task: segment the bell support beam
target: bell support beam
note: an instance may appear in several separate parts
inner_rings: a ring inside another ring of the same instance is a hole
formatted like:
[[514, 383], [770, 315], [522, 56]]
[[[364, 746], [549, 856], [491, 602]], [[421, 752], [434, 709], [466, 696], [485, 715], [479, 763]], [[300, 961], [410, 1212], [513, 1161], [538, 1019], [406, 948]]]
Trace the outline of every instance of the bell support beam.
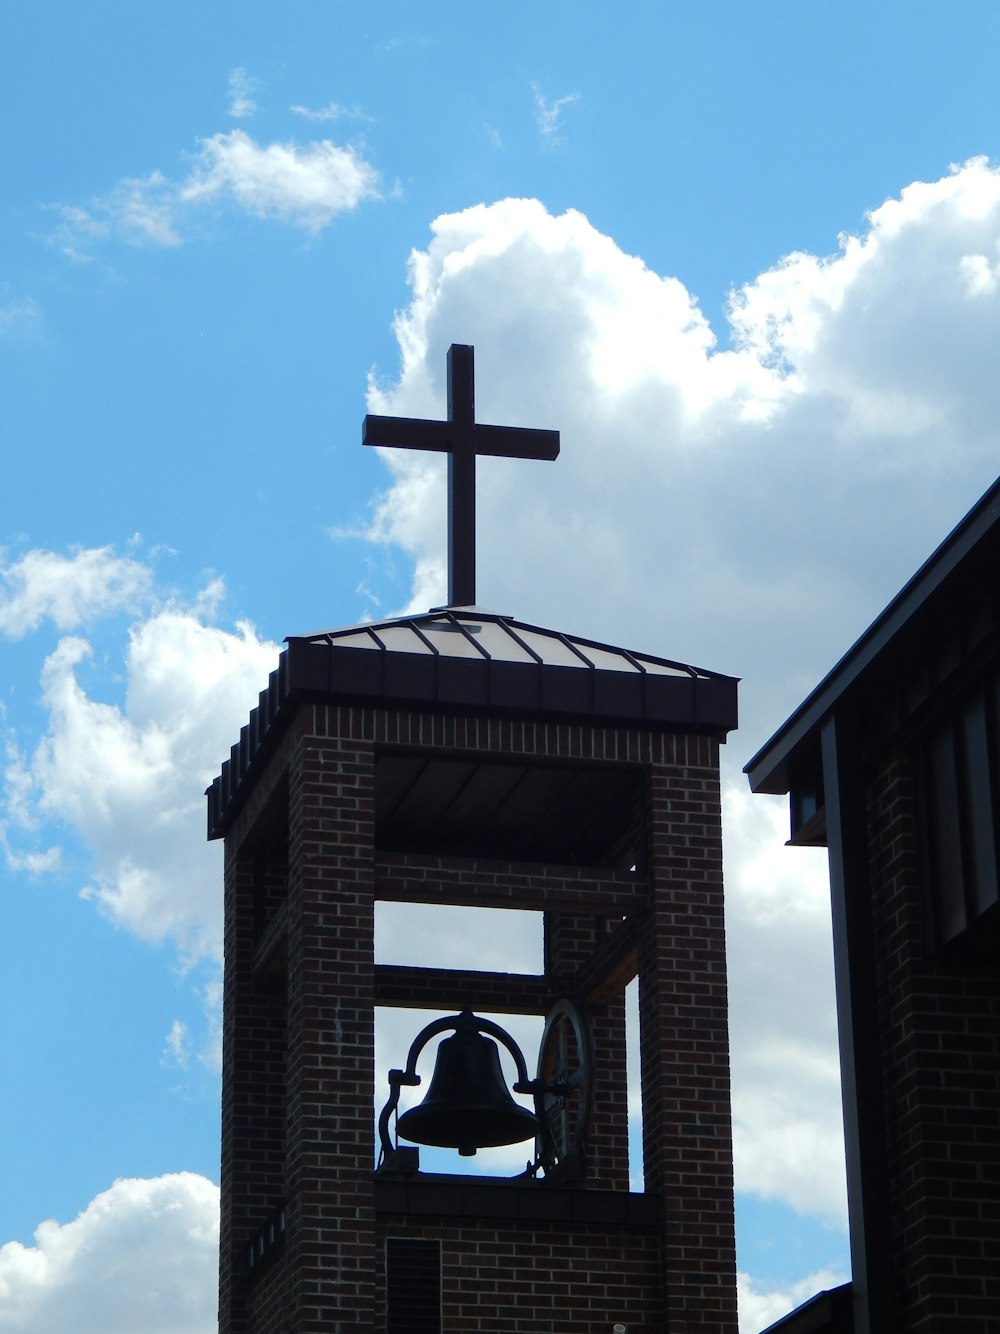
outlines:
[[585, 913], [624, 917], [646, 906], [648, 899], [648, 880], [634, 872], [601, 867], [546, 867], [544, 877], [535, 866], [520, 870], [517, 864], [481, 859], [438, 858], [421, 855], [377, 853], [375, 859], [375, 897], [382, 901], [430, 903], [554, 912]]
[[414, 966], [375, 965], [375, 1001], [379, 1006], [421, 1009], [472, 1008], [473, 1004], [488, 1012], [545, 1015], [556, 997], [551, 978], [537, 975], [433, 969]]
[[637, 939], [642, 926], [648, 916], [641, 912], [637, 917], [616, 925], [590, 957], [566, 983], [563, 989], [566, 994], [579, 996], [589, 1004], [605, 1004], [623, 991], [638, 974]]

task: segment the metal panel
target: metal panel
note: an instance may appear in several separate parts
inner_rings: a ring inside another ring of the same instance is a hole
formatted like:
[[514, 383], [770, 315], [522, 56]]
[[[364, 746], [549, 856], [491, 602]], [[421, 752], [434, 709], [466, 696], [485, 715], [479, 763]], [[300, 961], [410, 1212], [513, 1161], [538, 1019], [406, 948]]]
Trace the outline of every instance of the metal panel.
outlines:
[[961, 717], [961, 747], [965, 770], [963, 783], [966, 811], [965, 834], [967, 878], [967, 908], [970, 919], [974, 920], [997, 902], [998, 894], [997, 853], [994, 827], [995, 791], [990, 768], [995, 771], [996, 755], [991, 763], [987, 717], [987, 696], [984, 690], [966, 704]]
[[997, 717], [1000, 680], [997, 673], [953, 704], [925, 737], [919, 749], [922, 773], [920, 790], [924, 859], [924, 883], [928, 901], [932, 948], [940, 948], [966, 934], [1000, 903], [1000, 845], [997, 807], [1000, 800], [1000, 730]]
[[386, 1243], [386, 1334], [441, 1334], [442, 1325], [441, 1306], [441, 1247], [439, 1241], [431, 1239], [388, 1237]]
[[929, 739], [925, 754], [925, 780], [924, 791], [928, 848], [929, 889], [935, 938], [939, 942], [946, 942], [961, 933], [967, 925], [962, 857], [961, 822], [954, 730], [950, 718], [940, 725]]

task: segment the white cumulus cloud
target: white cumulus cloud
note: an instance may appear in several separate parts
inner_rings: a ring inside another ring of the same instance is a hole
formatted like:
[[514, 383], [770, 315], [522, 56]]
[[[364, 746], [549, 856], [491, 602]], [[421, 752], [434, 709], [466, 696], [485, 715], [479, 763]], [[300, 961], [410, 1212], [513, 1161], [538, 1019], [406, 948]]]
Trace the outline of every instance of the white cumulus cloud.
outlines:
[[[277, 662], [279, 646], [260, 640], [247, 623], [231, 631], [204, 622], [205, 607], [185, 608], [171, 604], [155, 609], [131, 626], [124, 655], [125, 694], [120, 704], [92, 697], [80, 679], [81, 667], [91, 659], [91, 645], [81, 636], [65, 636], [45, 661], [40, 685], [48, 722], [44, 737], [28, 752], [10, 747], [5, 777], [8, 859], [38, 871], [54, 864], [56, 853], [13, 846], [15, 831], [25, 835], [41, 821], [71, 826], [84, 841], [91, 855], [91, 876], [82, 890], [112, 921], [151, 943], [172, 939], [189, 959], [221, 956], [221, 865], [218, 845], [205, 844], [203, 794]], [[81, 607], [56, 589], [61, 573], [74, 588], [81, 568], [46, 553], [32, 553], [47, 576], [45, 609], [54, 619], [83, 616]], [[117, 585], [120, 566], [102, 565], [109, 579], [102, 598], [98, 574], [86, 563], [85, 587], [92, 613], [120, 602], [133, 583], [148, 594], [148, 569]]]
[[[369, 405], [376, 411], [441, 415], [447, 343], [475, 343], [479, 419], [562, 429], [562, 453], [555, 464], [483, 460], [478, 497], [480, 600], [490, 606], [502, 589], [505, 607], [624, 641], [644, 627], [644, 647], [744, 676], [744, 746], [754, 746], [835, 659], [927, 554], [994, 476], [1000, 381], [992, 372], [992, 351], [1000, 337], [1000, 300], [983, 290], [971, 293], [960, 262], [967, 255], [994, 255], [1000, 238], [1000, 173], [978, 160], [875, 210], [861, 236], [843, 239], [832, 257], [793, 255], [732, 295], [730, 346], [725, 346], [678, 279], [654, 272], [572, 211], [554, 217], [536, 200], [507, 200], [436, 218], [429, 246], [410, 256], [411, 302], [396, 319], [402, 366], [395, 384], [374, 380]], [[422, 610], [444, 596], [444, 467], [439, 457], [412, 451], [385, 451], [393, 481], [377, 509], [372, 537], [404, 546], [415, 562], [412, 606]]]
[[194, 1173], [178, 1173], [152, 1179], [122, 1179], [96, 1197], [76, 1219], [63, 1225], [51, 1219], [38, 1226], [33, 1247], [14, 1241], [0, 1247], [0, 1330], [18, 1334], [137, 1334], [211, 1334], [217, 1327], [217, 1288], [219, 1197], [217, 1185]]
[[[1000, 247], [1000, 172], [978, 158], [873, 210], [859, 234], [839, 238], [831, 255], [792, 254], [731, 295], [728, 330], [716, 331], [677, 277], [656, 273], [572, 211], [554, 217], [536, 200], [505, 200], [436, 218], [428, 245], [410, 256], [410, 302], [395, 321], [401, 364], [395, 383], [373, 375], [369, 403], [373, 412], [443, 416], [446, 347], [452, 340], [476, 345], [478, 420], [561, 429], [563, 450], [556, 464], [482, 459], [478, 486], [478, 602], [495, 610], [741, 676], [741, 728], [724, 751], [727, 899], [738, 1187], [842, 1227], [845, 1197], [827, 873], [824, 853], [786, 849], [787, 813], [782, 803], [749, 797], [739, 768], [824, 674], [995, 476], [1000, 383], [992, 363], [1000, 337], [1000, 293], [992, 286]], [[385, 450], [391, 481], [376, 507], [370, 537], [406, 549], [415, 569], [408, 609], [425, 610], [445, 595], [445, 469], [439, 456]]]
[[378, 173], [350, 147], [339, 147], [327, 139], [301, 147], [294, 143], [259, 145], [241, 130], [234, 130], [202, 141], [198, 162], [180, 190], [179, 200], [187, 204], [230, 197], [246, 211], [258, 217], [276, 217], [317, 233], [339, 214], [356, 208], [361, 202], [378, 197]]
[[32, 550], [15, 561], [5, 562], [0, 558], [0, 633], [17, 640], [49, 619], [59, 630], [72, 630], [99, 617], [123, 611], [136, 611], [150, 599], [153, 577], [151, 569], [135, 559], [117, 555], [111, 547], [79, 549], [69, 556], [45, 550]]

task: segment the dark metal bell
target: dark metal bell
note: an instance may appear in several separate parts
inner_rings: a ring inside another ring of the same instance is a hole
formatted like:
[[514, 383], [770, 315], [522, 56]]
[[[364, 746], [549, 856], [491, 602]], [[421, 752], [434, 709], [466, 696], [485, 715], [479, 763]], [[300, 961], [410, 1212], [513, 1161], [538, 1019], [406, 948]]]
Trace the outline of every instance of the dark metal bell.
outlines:
[[461, 1156], [473, 1156], [479, 1148], [518, 1143], [536, 1136], [538, 1125], [535, 1115], [513, 1101], [504, 1079], [497, 1044], [472, 1027], [462, 1026], [439, 1044], [434, 1072], [426, 1095], [422, 1102], [398, 1118], [397, 1133], [412, 1142], [431, 1146], [457, 1148]]

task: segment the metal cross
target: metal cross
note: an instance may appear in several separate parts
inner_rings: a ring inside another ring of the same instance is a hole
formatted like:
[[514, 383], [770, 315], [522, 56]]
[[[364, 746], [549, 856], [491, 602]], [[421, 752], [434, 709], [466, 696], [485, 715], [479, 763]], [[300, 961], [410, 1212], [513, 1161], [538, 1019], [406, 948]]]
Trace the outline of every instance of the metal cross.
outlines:
[[445, 421], [366, 415], [363, 430], [363, 444], [444, 452], [448, 453], [448, 606], [475, 606], [476, 596], [475, 485], [476, 455], [554, 460], [559, 454], [559, 431], [477, 424], [475, 420], [474, 389], [474, 347], [452, 344], [447, 355], [448, 417]]

